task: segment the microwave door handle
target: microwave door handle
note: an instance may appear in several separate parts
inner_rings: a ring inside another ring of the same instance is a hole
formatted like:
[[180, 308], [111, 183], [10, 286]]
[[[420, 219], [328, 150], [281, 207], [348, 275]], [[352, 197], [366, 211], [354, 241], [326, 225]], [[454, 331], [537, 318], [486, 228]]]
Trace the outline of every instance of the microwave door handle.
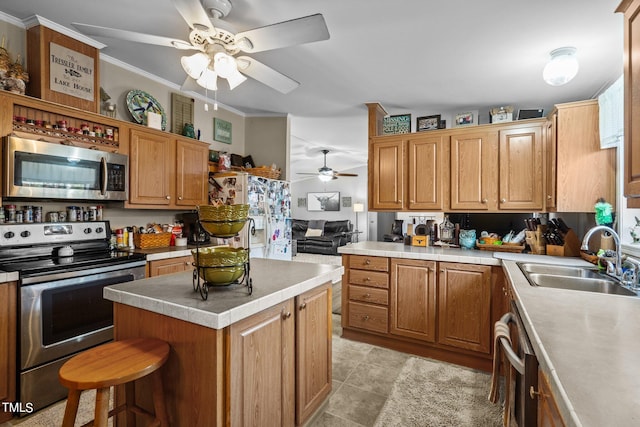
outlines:
[[102, 196], [106, 195], [107, 187], [107, 172], [108, 172], [106, 159], [103, 156], [101, 159], [101, 173], [102, 177], [101, 182], [101, 187], [100, 191]]

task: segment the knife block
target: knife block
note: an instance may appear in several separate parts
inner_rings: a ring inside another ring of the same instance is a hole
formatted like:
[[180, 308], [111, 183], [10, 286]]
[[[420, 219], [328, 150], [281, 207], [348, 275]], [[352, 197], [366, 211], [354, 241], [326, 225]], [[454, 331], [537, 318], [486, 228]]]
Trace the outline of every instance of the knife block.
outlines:
[[546, 243], [543, 234], [546, 229], [546, 225], [538, 225], [536, 231], [525, 231], [526, 242], [529, 246], [531, 250], [531, 253], [536, 254], [544, 255], [546, 252]]
[[580, 242], [577, 236], [573, 230], [569, 228], [568, 232], [563, 235], [564, 243], [562, 246], [558, 245], [546, 245], [546, 254], [556, 256], [575, 257], [580, 256]]

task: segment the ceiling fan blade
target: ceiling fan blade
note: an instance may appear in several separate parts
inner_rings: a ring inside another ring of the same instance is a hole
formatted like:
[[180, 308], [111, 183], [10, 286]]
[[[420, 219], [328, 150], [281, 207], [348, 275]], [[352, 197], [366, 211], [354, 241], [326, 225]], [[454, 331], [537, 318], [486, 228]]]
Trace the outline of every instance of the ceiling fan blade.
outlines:
[[85, 34], [92, 36], [111, 38], [141, 43], [164, 46], [173, 47], [184, 50], [196, 48], [186, 41], [165, 37], [112, 28], [74, 22], [72, 25]]
[[300, 84], [300, 83], [271, 68], [252, 58], [246, 56], [236, 57], [239, 71], [256, 80], [284, 94], [286, 94], [297, 88]]
[[303, 173], [299, 172], [296, 174], [305, 175], [311, 175], [316, 176], [320, 174], [316, 173]]
[[358, 175], [359, 174], [347, 173], [337, 173], [337, 172], [333, 175], [336, 176], [353, 177], [357, 177]]
[[234, 37], [239, 48], [245, 52], [252, 53], [281, 48], [317, 41], [329, 39], [329, 33], [324, 19], [322, 14], [314, 14], [309, 16], [282, 22], [237, 33]]
[[213, 30], [214, 28], [210, 18], [206, 11], [199, 0], [171, 0], [174, 6], [187, 23], [191, 29], [206, 29]]

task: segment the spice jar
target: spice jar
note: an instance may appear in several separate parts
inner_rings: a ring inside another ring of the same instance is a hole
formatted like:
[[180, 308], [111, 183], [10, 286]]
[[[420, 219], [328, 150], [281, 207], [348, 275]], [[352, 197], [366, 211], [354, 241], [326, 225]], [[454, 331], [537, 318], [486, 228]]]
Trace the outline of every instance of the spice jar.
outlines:
[[6, 222], [9, 223], [15, 223], [16, 221], [16, 206], [14, 205], [7, 205], [6, 210]]
[[24, 205], [22, 210], [23, 214], [23, 222], [28, 223], [32, 223], [33, 221], [33, 211], [32, 206], [28, 205]]
[[95, 132], [95, 136], [99, 138], [102, 138], [103, 136], [103, 132], [101, 127], [99, 126], [94, 126], [93, 131]]

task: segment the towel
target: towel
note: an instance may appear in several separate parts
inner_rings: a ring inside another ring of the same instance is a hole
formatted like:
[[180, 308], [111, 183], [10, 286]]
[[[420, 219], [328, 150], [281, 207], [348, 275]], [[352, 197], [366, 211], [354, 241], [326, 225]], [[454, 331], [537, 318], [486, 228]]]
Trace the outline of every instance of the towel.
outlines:
[[[493, 404], [498, 403], [500, 371], [500, 365], [503, 357], [502, 350], [501, 338], [505, 338], [511, 346], [511, 341], [509, 325], [501, 319], [494, 324], [494, 349], [492, 373], [491, 382], [491, 386], [488, 398]], [[509, 414], [508, 405], [510, 398], [511, 373], [512, 369], [509, 363], [505, 372], [505, 409], [503, 422], [504, 426], [508, 425]]]
[[510, 333], [508, 324], [502, 321], [497, 321], [494, 326], [494, 348], [493, 365], [491, 383], [491, 387], [489, 395], [489, 400], [493, 403], [497, 403], [498, 399], [498, 395], [500, 372], [500, 366], [502, 358], [502, 346], [499, 338], [506, 338], [510, 345], [511, 343]]

